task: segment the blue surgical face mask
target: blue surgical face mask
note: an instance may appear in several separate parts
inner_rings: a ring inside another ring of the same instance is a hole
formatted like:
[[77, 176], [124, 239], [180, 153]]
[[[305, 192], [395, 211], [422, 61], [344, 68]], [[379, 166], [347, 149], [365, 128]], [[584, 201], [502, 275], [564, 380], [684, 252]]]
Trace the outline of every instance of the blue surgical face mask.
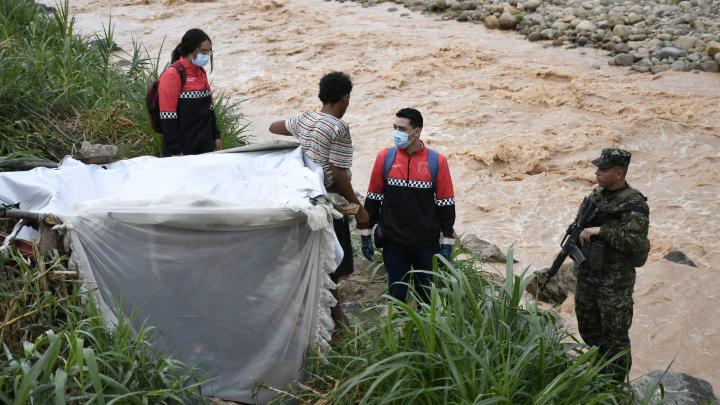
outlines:
[[206, 65], [210, 59], [210, 55], [199, 54], [198, 53], [194, 59], [193, 59], [192, 63], [197, 66], [202, 67]]
[[408, 147], [412, 142], [413, 141], [408, 140], [409, 136], [413, 134], [417, 128], [409, 135], [400, 131], [396, 130], [393, 133], [393, 138], [395, 145], [402, 149], [404, 149]]

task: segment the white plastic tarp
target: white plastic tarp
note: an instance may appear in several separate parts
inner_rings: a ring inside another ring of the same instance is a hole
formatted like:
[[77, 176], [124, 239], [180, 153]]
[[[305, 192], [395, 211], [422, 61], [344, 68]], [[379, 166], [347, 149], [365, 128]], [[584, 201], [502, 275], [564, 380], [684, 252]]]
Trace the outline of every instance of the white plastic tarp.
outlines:
[[[133, 308], [143, 309], [133, 322], [136, 329], [145, 321], [163, 331], [156, 344], [187, 364], [211, 370], [202, 394], [249, 403], [256, 380], [274, 387], [286, 387], [291, 380], [302, 380], [303, 357], [309, 344], [325, 351], [331, 322], [328, 308], [336, 303], [327, 289], [335, 287], [329, 277], [341, 256], [333, 233], [329, 206], [312, 205], [307, 197], [324, 193], [321, 170], [308, 167], [299, 148], [292, 150], [218, 154], [162, 159], [142, 157], [103, 166], [82, 164], [69, 158], [57, 169], [36, 169], [29, 172], [0, 173], [0, 198], [7, 202], [21, 202], [21, 208], [61, 215], [73, 254], [71, 260], [88, 284], [97, 283], [101, 307], [113, 310], [121, 294], [124, 316], [130, 316]], [[256, 399], [265, 403], [273, 394], [265, 391]]]

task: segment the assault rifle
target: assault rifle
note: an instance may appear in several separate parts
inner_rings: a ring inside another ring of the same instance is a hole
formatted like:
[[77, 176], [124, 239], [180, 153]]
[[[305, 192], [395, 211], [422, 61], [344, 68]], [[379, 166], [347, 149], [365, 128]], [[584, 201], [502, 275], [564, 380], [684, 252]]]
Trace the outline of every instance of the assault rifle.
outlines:
[[586, 196], [582, 204], [587, 207], [582, 215], [578, 214], [573, 223], [569, 226], [561, 243], [561, 250], [548, 272], [545, 276], [545, 280], [538, 291], [543, 292], [549, 282], [556, 274], [568, 255], [570, 256], [573, 261], [579, 265], [583, 263], [586, 259], [580, 248], [579, 236], [584, 229], [588, 227], [589, 223], [593, 219], [599, 208], [595, 200]]

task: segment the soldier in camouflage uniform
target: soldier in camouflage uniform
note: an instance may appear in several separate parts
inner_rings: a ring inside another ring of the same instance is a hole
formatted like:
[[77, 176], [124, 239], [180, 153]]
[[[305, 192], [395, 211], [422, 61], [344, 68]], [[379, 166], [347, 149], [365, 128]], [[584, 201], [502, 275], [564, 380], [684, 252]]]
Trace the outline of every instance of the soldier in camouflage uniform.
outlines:
[[[631, 188], [625, 179], [631, 157], [630, 152], [614, 148], [603, 149], [600, 158], [591, 162], [598, 167], [595, 173], [598, 185], [589, 197], [597, 202], [599, 209], [598, 213], [579, 237], [586, 261], [574, 268], [577, 279], [575, 302], [579, 331], [584, 342], [590, 346], [595, 346], [609, 359], [626, 349], [628, 354], [619, 357], [607, 371], [618, 381], [624, 381], [631, 366], [629, 330], [632, 324], [633, 308], [633, 293], [636, 274], [635, 268], [643, 265], [649, 250], [649, 242], [647, 238], [649, 223], [649, 209], [644, 196], [638, 191]], [[581, 213], [588, 207], [583, 205], [579, 208]]]

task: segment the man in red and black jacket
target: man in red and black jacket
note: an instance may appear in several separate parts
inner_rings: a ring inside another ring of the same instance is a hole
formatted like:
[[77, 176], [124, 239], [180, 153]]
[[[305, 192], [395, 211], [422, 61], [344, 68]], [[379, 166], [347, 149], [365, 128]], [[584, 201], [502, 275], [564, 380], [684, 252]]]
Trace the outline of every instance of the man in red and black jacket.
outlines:
[[[383, 247], [383, 258], [387, 273], [390, 295], [402, 301], [406, 300], [408, 287], [398, 283], [409, 283], [411, 267], [416, 270], [432, 270], [433, 255], [440, 253], [450, 261], [454, 242], [455, 202], [451, 176], [445, 157], [426, 147], [420, 139], [424, 120], [419, 111], [406, 107], [396, 113], [393, 136], [396, 147], [383, 150], [378, 154], [373, 169], [364, 206], [370, 217], [370, 228], [359, 230], [363, 240], [362, 247], [363, 254], [371, 261], [374, 251], [371, 239], [371, 227], [376, 224], [375, 243], [378, 247]], [[429, 298], [426, 289], [434, 281], [431, 274], [414, 273], [414, 284], [421, 300], [428, 302]], [[440, 243], [440, 232], [444, 237]]]

